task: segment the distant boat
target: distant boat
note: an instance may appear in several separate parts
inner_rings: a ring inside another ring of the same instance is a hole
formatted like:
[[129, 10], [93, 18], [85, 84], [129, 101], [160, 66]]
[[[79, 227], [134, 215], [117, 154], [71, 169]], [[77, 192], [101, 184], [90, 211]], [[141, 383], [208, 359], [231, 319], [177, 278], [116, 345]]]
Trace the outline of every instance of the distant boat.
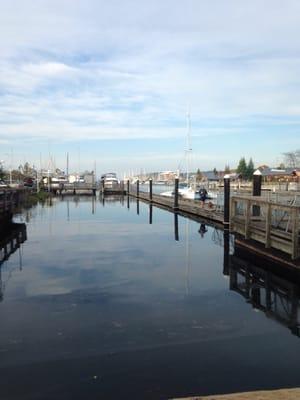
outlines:
[[101, 181], [103, 181], [103, 185], [105, 189], [110, 189], [115, 188], [119, 185], [119, 181], [117, 177], [116, 173], [114, 173], [110, 172], [110, 173], [103, 174], [101, 177]]

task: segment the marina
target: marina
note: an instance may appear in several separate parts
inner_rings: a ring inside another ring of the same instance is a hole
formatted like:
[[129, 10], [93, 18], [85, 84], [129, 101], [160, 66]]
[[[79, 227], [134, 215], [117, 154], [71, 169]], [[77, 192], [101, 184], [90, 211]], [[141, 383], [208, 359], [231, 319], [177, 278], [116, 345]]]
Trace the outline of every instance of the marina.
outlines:
[[207, 0], [165, 1], [29, 0], [2, 0], [0, 4], [0, 238], [0, 400], [218, 400], [300, 400], [300, 126], [299, 65], [300, 1], [286, 0], [283, 4], [269, 0], [212, 2]]

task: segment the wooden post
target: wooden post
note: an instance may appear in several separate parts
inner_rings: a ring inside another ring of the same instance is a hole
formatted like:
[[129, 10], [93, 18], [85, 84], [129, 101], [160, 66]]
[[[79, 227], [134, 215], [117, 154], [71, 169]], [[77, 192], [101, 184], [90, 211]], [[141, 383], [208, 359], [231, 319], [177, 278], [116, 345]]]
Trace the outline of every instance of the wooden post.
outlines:
[[149, 199], [151, 203], [152, 201], [152, 179], [149, 179]]
[[[253, 182], [252, 195], [255, 196], [261, 196], [261, 195], [262, 175], [260, 170], [259, 169], [255, 171], [253, 175]], [[254, 205], [253, 206], [253, 216], [260, 216], [260, 206]]]
[[139, 178], [136, 182], [136, 196], [139, 197]]
[[128, 197], [130, 193], [130, 182], [131, 181], [127, 180], [127, 193]]
[[175, 178], [174, 196], [174, 210], [177, 210], [178, 208], [178, 193], [179, 183], [179, 179], [177, 178]]
[[225, 227], [229, 228], [230, 220], [230, 177], [229, 175], [225, 175], [224, 178], [224, 219], [223, 223]]
[[292, 223], [292, 241], [291, 256], [293, 260], [297, 258], [298, 257], [299, 237], [299, 207], [292, 207], [291, 213]]
[[272, 207], [270, 203], [268, 205], [267, 203], [266, 216], [266, 228], [265, 226], [266, 231], [265, 242], [265, 246], [266, 248], [270, 248], [271, 244], [271, 229], [272, 219], [271, 221], [272, 215]]

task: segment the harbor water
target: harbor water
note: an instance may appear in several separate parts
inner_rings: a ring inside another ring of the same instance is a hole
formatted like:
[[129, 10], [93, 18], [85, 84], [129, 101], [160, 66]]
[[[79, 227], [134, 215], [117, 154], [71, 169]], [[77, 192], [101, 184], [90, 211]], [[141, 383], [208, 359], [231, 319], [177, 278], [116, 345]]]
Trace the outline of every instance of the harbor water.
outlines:
[[[244, 284], [239, 284], [237, 270], [247, 268], [244, 264], [240, 266], [234, 245], [234, 237], [226, 237], [225, 249], [223, 231], [199, 221], [194, 221], [126, 197], [94, 198], [90, 196], [56, 198], [22, 212], [14, 217], [15, 224], [25, 224], [27, 239], [1, 264], [0, 341], [0, 368], [1, 398], [6, 399], [163, 399], [192, 395], [201, 395], [300, 386], [299, 361], [300, 357], [299, 316], [299, 289], [295, 282], [272, 277], [272, 272], [268, 272], [268, 279], [281, 285], [278, 296], [286, 286], [287, 293], [277, 305], [278, 316], [255, 305], [252, 296], [244, 293]], [[251, 293], [263, 287], [259, 278]], [[274, 310], [275, 295], [270, 298], [269, 310]], [[231, 270], [227, 263], [232, 259], [235, 263], [235, 271]], [[251, 265], [252, 270], [260, 273], [262, 266]]]

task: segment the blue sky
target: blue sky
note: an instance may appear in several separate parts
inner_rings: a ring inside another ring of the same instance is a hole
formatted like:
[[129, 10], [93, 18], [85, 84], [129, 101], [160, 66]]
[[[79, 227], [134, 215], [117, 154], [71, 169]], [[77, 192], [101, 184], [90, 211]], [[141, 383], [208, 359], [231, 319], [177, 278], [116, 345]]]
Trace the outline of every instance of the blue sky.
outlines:
[[300, 1], [255, 0], [250, 2], [211, 0], [162, 1], [128, 0], [124, 1], [78, 0], [0, 0], [0, 157], [8, 166], [12, 161], [15, 166], [27, 160], [39, 166], [40, 154], [43, 166], [47, 166], [50, 152], [57, 167], [65, 168], [66, 154], [69, 151], [71, 170], [92, 169], [96, 161], [98, 173], [112, 170], [121, 173], [130, 171], [176, 169], [183, 163], [186, 134], [186, 110], [190, 109], [192, 128], [193, 168], [208, 169], [222, 169], [226, 163], [234, 167], [241, 156], [252, 157], [257, 165], [264, 163], [274, 165], [282, 161], [282, 152], [300, 148]]

